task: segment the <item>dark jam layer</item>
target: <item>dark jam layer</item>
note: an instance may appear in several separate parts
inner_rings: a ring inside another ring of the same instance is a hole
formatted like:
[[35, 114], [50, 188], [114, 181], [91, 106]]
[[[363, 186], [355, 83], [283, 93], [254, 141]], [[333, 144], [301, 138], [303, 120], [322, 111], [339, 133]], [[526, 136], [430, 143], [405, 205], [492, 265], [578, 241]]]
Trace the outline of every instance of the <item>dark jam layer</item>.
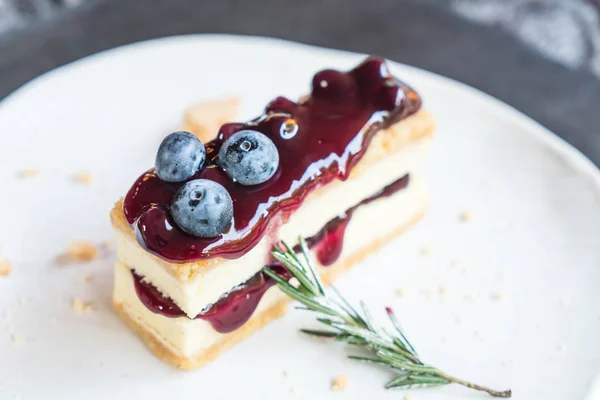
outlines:
[[[384, 61], [377, 58], [369, 58], [348, 73], [325, 69], [313, 77], [311, 95], [297, 103], [280, 96], [267, 105], [265, 114], [250, 122], [223, 125], [216, 139], [206, 144], [208, 165], [189, 179], [205, 178], [218, 182], [227, 189], [233, 201], [234, 209], [233, 223], [228, 232], [211, 239], [200, 238], [187, 235], [176, 226], [170, 217], [169, 205], [175, 192], [183, 183], [168, 183], [160, 180], [153, 169], [143, 174], [130, 189], [124, 201], [124, 213], [129, 223], [134, 225], [138, 242], [149, 251], [170, 262], [196, 261], [216, 257], [236, 259], [247, 253], [267, 234], [275, 236], [279, 226], [299, 207], [310, 192], [336, 179], [345, 180], [365, 152], [374, 133], [416, 112], [422, 103], [416, 92], [390, 75]], [[279, 152], [280, 165], [274, 177], [264, 184], [253, 186], [242, 186], [232, 181], [214, 162], [223, 142], [233, 134], [244, 129], [258, 130], [273, 140]]]
[[[233, 290], [214, 304], [207, 310], [198, 315], [195, 319], [202, 319], [210, 322], [214, 329], [221, 333], [231, 332], [239, 328], [252, 316], [264, 293], [276, 283], [261, 270], [246, 282]], [[355, 211], [362, 206], [381, 198], [388, 197], [407, 187], [410, 175], [406, 175], [348, 210], [343, 214], [331, 220], [316, 234], [307, 239], [308, 246], [315, 251], [318, 260], [321, 265], [328, 266], [334, 263], [339, 257], [343, 249], [343, 242], [345, 230]], [[154, 286], [132, 271], [136, 292], [141, 302], [151, 311], [172, 318], [186, 315], [170, 298], [164, 297]], [[285, 279], [290, 279], [289, 272], [283, 267], [278, 265], [269, 266]]]

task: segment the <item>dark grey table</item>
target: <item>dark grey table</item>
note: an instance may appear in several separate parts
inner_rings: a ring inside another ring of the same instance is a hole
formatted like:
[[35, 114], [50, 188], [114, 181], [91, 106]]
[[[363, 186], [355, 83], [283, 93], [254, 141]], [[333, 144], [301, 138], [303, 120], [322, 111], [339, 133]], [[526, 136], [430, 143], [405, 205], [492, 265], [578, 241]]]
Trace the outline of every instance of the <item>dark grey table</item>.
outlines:
[[317, 45], [375, 54], [441, 74], [481, 89], [522, 111], [549, 128], [578, 148], [595, 162], [600, 165], [600, 81], [589, 72], [569, 70], [545, 59], [502, 30], [468, 23], [448, 11], [446, 7], [434, 6], [429, 1], [391, 0], [303, 0], [238, 1], [232, 0], [209, 1], [189, 0], [90, 0], [76, 9], [12, 32], [0, 39], [0, 100], [27, 81], [50, 69], [102, 50], [145, 39], [188, 33], [229, 33], [271, 36]]

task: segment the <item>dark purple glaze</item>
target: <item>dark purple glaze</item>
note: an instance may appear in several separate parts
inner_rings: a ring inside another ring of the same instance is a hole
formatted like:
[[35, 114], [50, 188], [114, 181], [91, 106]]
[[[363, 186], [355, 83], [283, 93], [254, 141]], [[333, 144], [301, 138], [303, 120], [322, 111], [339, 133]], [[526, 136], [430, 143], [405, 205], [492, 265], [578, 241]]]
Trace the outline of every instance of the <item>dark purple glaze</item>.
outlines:
[[[175, 226], [169, 214], [169, 205], [175, 192], [183, 183], [168, 183], [160, 180], [153, 169], [143, 174], [130, 189], [124, 201], [124, 212], [129, 224], [133, 223], [139, 243], [149, 251], [170, 262], [187, 262], [217, 257], [236, 259], [247, 253], [267, 234], [275, 236], [279, 227], [299, 207], [310, 192], [336, 179], [345, 180], [354, 166], [364, 154], [373, 135], [379, 130], [416, 112], [422, 103], [416, 92], [390, 75], [383, 60], [371, 57], [349, 72], [326, 70], [317, 73], [313, 79], [311, 95], [298, 103], [279, 96], [269, 104], [264, 115], [247, 123], [226, 124], [222, 126], [216, 139], [206, 144], [208, 166], [189, 179], [210, 179], [223, 185], [230, 193], [234, 206], [233, 223], [229, 231], [215, 238], [207, 239], [189, 236]], [[257, 186], [242, 186], [232, 181], [215, 163], [219, 148], [228, 137], [243, 129], [258, 130], [272, 139], [279, 151], [280, 164], [275, 176], [265, 183]], [[289, 134], [296, 126], [298, 131], [293, 136]]]
[[[242, 326], [252, 315], [264, 294], [275, 282], [261, 271], [232, 291], [196, 317], [210, 322], [215, 330], [221, 333], [231, 332]], [[378, 199], [390, 196], [407, 187], [409, 183], [409, 175], [406, 175], [349, 209], [342, 215], [330, 221], [316, 234], [306, 239], [309, 247], [316, 251], [317, 258], [321, 265], [328, 266], [334, 263], [342, 252], [345, 229], [357, 209]], [[151, 311], [172, 318], [186, 315], [170, 298], [164, 297], [154, 286], [132, 271], [136, 292], [141, 302]], [[290, 274], [284, 267], [277, 265], [269, 266], [285, 279], [290, 279]]]

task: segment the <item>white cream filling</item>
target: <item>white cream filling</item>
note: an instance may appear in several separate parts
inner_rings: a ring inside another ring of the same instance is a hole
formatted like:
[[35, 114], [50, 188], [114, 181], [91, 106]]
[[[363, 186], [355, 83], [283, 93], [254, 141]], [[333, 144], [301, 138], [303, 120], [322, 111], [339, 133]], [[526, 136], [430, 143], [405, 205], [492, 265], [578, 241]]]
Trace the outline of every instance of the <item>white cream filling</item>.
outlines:
[[[343, 263], [345, 259], [359, 252], [371, 244], [388, 237], [400, 228], [410, 223], [425, 210], [427, 203], [427, 193], [425, 185], [418, 176], [412, 175], [408, 188], [388, 197], [381, 198], [356, 210], [346, 229], [342, 253], [337, 263], [330, 267], [320, 267], [314, 259], [314, 263], [321, 272], [329, 268], [335, 268], [336, 264]], [[120, 262], [115, 266], [115, 278], [114, 301], [123, 305], [125, 311], [169, 349], [179, 356], [191, 359], [219, 341], [223, 335], [214, 330], [209, 322], [198, 319], [193, 320], [186, 317], [170, 318], [152, 312], [142, 304], [136, 294], [131, 273], [127, 265]], [[263, 312], [285, 297], [277, 288], [272, 288], [265, 294], [252, 318], [256, 318]], [[221, 293], [225, 292], [235, 285], [231, 285]], [[372, 223], [375, 221], [385, 221], [385, 223]]]
[[[267, 236], [261, 242], [243, 257], [233, 260], [224, 260], [215, 267], [208, 267], [186, 282], [179, 281], [167, 272], [157, 259], [139, 246], [136, 241], [131, 239], [121, 232], [116, 232], [119, 260], [134, 269], [162, 293], [173, 300], [187, 315], [193, 318], [229, 290], [252, 276], [262, 268], [268, 259], [272, 244]], [[315, 234], [329, 221], [397, 179], [403, 176], [420, 164], [426, 156], [431, 139], [425, 139], [409, 145], [401, 151], [384, 159], [372, 166], [361, 175], [327, 189], [324, 194], [315, 198], [310, 198], [292, 215], [287, 223], [281, 227], [278, 238], [294, 243], [299, 235], [308, 236]]]

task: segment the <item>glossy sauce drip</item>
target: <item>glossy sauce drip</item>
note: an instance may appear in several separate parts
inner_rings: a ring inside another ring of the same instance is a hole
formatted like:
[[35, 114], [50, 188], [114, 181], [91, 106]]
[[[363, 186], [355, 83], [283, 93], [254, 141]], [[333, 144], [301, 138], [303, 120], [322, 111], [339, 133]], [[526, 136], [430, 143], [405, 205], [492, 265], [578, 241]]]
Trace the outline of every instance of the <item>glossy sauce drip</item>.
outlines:
[[[261, 271], [246, 282], [233, 290], [195, 318], [209, 321], [214, 329], [221, 333], [231, 332], [239, 328], [252, 316], [262, 297], [275, 282]], [[381, 198], [388, 197], [407, 187], [410, 175], [406, 175], [348, 210], [342, 215], [330, 221], [316, 234], [306, 239], [309, 247], [316, 251], [317, 258], [321, 265], [328, 266], [334, 263], [339, 257], [342, 251], [345, 230], [355, 211], [362, 206]], [[151, 311], [172, 318], [186, 315], [170, 298], [164, 297], [154, 286], [132, 271], [136, 292], [141, 302]], [[289, 272], [283, 267], [279, 265], [269, 266], [285, 279], [291, 278]]]
[[[420, 108], [421, 100], [413, 90], [390, 75], [383, 59], [369, 58], [356, 68], [346, 73], [330, 70], [321, 71], [313, 78], [311, 95], [298, 103], [279, 96], [269, 104], [264, 115], [250, 122], [223, 125], [215, 140], [206, 144], [208, 166], [189, 179], [210, 179], [223, 185], [231, 195], [234, 206], [233, 223], [229, 231], [215, 238], [205, 239], [187, 235], [177, 228], [169, 215], [169, 205], [175, 192], [183, 183], [169, 183], [161, 181], [152, 169], [142, 175], [129, 190], [124, 202], [124, 213], [129, 223], [134, 225], [138, 242], [149, 251], [170, 262], [185, 262], [218, 257], [236, 259], [244, 255], [258, 243], [264, 235], [274, 233], [301, 204], [309, 193], [335, 179], [345, 180], [366, 150], [372, 137], [377, 131], [414, 113]], [[232, 181], [214, 162], [221, 144], [233, 134], [244, 129], [258, 130], [271, 138], [279, 151], [280, 165], [275, 175], [263, 185], [243, 186]]]
[[388, 197], [407, 187], [411, 176], [407, 174], [384, 188], [378, 192], [362, 201], [349, 209], [343, 214], [331, 220], [316, 234], [311, 237], [306, 239], [309, 247], [315, 251], [317, 259], [321, 265], [326, 266], [332, 265], [338, 259], [342, 252], [345, 232], [347, 226], [356, 210], [362, 206], [370, 203], [378, 199]]
[[[265, 292], [275, 284], [274, 280], [261, 271], [209, 307], [209, 309], [194, 318], [208, 321], [218, 333], [232, 332], [240, 327], [251, 317]], [[137, 295], [141, 302], [152, 312], [173, 318], [186, 316], [185, 312], [178, 307], [172, 299], [163, 296], [156, 287], [146, 281], [132, 270], [132, 274]], [[269, 267], [286, 279], [290, 278], [288, 271], [280, 266], [276, 265]]]

